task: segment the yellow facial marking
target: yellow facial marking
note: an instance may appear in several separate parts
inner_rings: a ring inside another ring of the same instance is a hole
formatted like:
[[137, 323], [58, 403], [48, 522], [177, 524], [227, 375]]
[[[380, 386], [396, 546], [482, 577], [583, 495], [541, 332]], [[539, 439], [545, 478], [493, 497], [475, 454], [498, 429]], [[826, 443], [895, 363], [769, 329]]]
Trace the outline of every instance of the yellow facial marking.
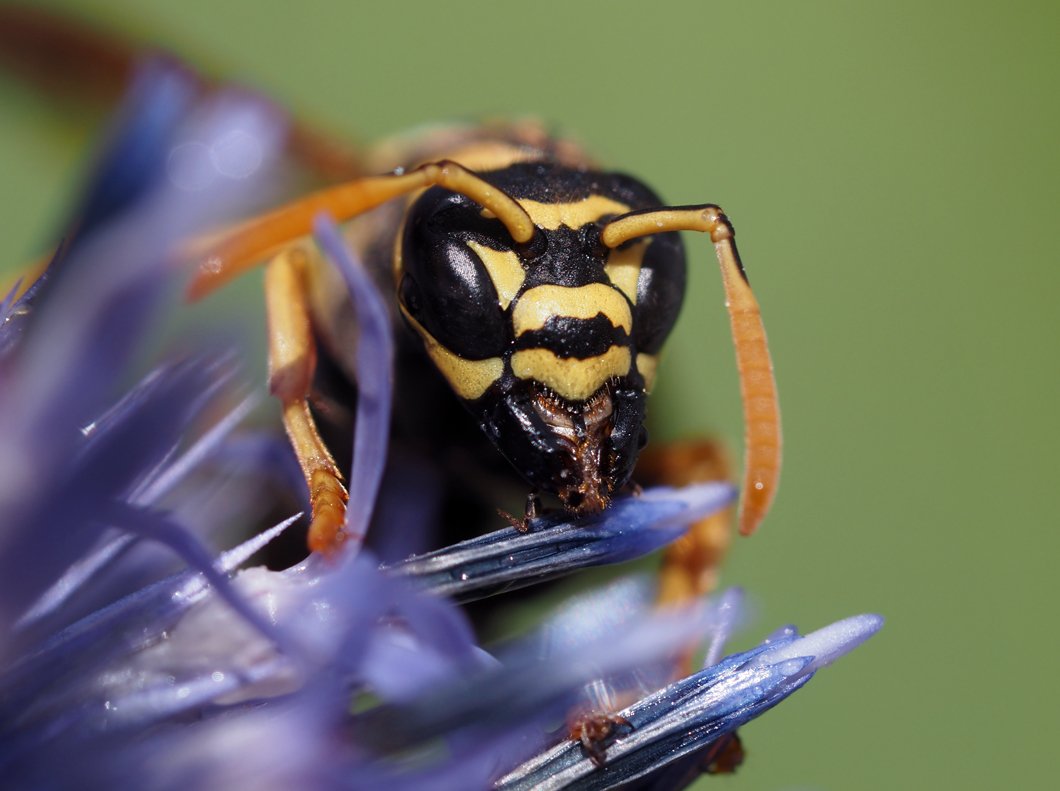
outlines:
[[443, 375], [458, 396], [467, 400], [473, 400], [482, 396], [491, 384], [500, 379], [504, 370], [503, 360], [497, 357], [480, 360], [466, 360], [443, 346], [402, 307], [402, 312], [423, 340], [425, 348], [433, 363]]
[[473, 241], [468, 241], [467, 245], [478, 257], [482, 262], [488, 273], [497, 291], [499, 306], [505, 310], [515, 297], [525, 280], [525, 272], [516, 253], [509, 251], [498, 251]]
[[631, 303], [636, 304], [638, 280], [646, 249], [651, 239], [639, 241], [623, 249], [616, 249], [611, 252], [605, 267], [605, 271], [610, 281], [628, 297]]
[[631, 359], [629, 347], [612, 346], [606, 353], [588, 359], [562, 358], [545, 349], [520, 350], [514, 353], [511, 359], [512, 370], [515, 376], [522, 379], [532, 379], [545, 385], [562, 397], [574, 401], [583, 401], [593, 395], [608, 379], [629, 374]]
[[655, 379], [658, 361], [658, 356], [641, 353], [637, 355], [636, 362], [637, 369], [644, 380], [645, 384], [645, 391], [650, 392], [653, 387]]
[[606, 215], [619, 215], [630, 211], [630, 206], [600, 195], [591, 195], [585, 199], [570, 203], [542, 203], [530, 200], [519, 201], [536, 225], [544, 229], [555, 230], [562, 226], [577, 228], [597, 220]]
[[[549, 230], [555, 230], [561, 227], [576, 228], [594, 222], [607, 215], [620, 215], [630, 211], [630, 206], [601, 195], [591, 195], [583, 200], [567, 203], [544, 203], [526, 199], [518, 199], [519, 203], [528, 213], [536, 226]], [[493, 217], [492, 213], [484, 209], [481, 214], [486, 217]]]
[[586, 319], [592, 318], [601, 313], [609, 319], [613, 326], [624, 328], [628, 334], [632, 331], [632, 317], [629, 304], [619, 291], [601, 283], [593, 283], [585, 286], [571, 287], [544, 285], [533, 288], [524, 293], [514, 307], [512, 317], [516, 338], [526, 332], [543, 328], [549, 318], [553, 316]]

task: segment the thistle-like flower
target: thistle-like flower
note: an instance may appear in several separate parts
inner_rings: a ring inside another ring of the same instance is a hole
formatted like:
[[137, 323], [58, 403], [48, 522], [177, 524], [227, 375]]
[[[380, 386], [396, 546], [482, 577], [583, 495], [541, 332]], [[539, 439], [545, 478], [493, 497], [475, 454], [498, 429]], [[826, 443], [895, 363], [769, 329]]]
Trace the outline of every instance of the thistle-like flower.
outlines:
[[[8, 787], [101, 787], [114, 782], [146, 788], [544, 788], [681, 787], [717, 758], [737, 728], [801, 687], [815, 672], [880, 628], [878, 616], [855, 617], [803, 637], [783, 629], [756, 649], [720, 659], [721, 646], [739, 617], [737, 593], [680, 609], [653, 610], [650, 581], [629, 579], [581, 599], [549, 618], [536, 633], [509, 645], [483, 649], [457, 602], [491, 596], [593, 565], [628, 560], [672, 542], [693, 521], [728, 505], [734, 493], [726, 484], [651, 490], [586, 521], [544, 518], [528, 533], [507, 529], [385, 566], [352, 542], [338, 559], [313, 557], [283, 572], [242, 566], [295, 520], [295, 516], [219, 554], [215, 532], [238, 518], [240, 499], [218, 472], [235, 459], [251, 482], [264, 479], [276, 466], [261, 454], [240, 453], [232, 433], [256, 400], [239, 396], [231, 357], [206, 346], [168, 357], [130, 386], [156, 317], [179, 274], [173, 265], [187, 239], [254, 205], [268, 181], [284, 130], [281, 114], [246, 95], [222, 95], [204, 104], [178, 68], [157, 65], [143, 73], [48, 272], [17, 300], [13, 291], [0, 304], [0, 773]], [[380, 297], [327, 216], [315, 228], [320, 248], [345, 277], [359, 322], [358, 396], [348, 534], [363, 536], [383, 477], [390, 406], [391, 329]], [[575, 710], [603, 716], [611, 724], [601, 740], [573, 740], [557, 724]], [[678, 656], [709, 642], [704, 669], [674, 682]]]

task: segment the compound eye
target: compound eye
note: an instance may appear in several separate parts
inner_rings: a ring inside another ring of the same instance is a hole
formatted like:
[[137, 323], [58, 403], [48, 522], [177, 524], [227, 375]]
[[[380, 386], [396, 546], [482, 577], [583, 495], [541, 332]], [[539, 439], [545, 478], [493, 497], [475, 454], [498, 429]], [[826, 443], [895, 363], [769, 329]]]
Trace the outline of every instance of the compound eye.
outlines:
[[637, 281], [637, 298], [634, 312], [635, 342], [639, 353], [657, 354], [675, 324], [682, 304], [686, 283], [686, 266], [684, 248], [679, 235], [675, 233], [664, 233], [656, 236], [647, 247]]
[[464, 359], [479, 360], [499, 356], [509, 344], [509, 334], [496, 289], [479, 254], [474, 249], [476, 243], [458, 232], [439, 233], [434, 229], [421, 225], [406, 233], [403, 256], [404, 272], [399, 285], [399, 299], [410, 315], [443, 346]]

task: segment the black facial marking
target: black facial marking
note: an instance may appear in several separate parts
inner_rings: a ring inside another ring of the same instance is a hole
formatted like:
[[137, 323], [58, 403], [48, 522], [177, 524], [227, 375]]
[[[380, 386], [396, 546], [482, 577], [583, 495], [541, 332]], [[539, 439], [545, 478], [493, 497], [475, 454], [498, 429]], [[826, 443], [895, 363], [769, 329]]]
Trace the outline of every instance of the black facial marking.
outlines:
[[588, 359], [602, 354], [614, 345], [625, 346], [630, 342], [625, 328], [614, 326], [609, 318], [602, 313], [588, 319], [551, 316], [542, 328], [525, 332], [516, 339], [516, 349], [546, 348], [553, 352], [560, 358]]
[[548, 284], [570, 287], [576, 287], [598, 282], [607, 282], [604, 272], [604, 260], [595, 255], [594, 249], [586, 243], [584, 234], [575, 229], [561, 228], [545, 232], [549, 240], [547, 251], [533, 260], [527, 263], [527, 288]]

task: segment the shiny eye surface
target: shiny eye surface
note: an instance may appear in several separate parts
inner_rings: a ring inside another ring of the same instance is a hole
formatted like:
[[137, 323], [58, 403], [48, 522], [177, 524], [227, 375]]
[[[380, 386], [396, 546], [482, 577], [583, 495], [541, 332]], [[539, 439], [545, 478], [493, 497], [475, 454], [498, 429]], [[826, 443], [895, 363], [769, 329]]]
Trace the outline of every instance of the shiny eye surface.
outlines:
[[483, 261], [482, 254], [493, 249], [507, 254], [500, 239], [506, 232], [498, 221], [482, 217], [477, 207], [465, 203], [460, 197], [431, 190], [418, 200], [410, 212], [403, 239], [403, 273], [398, 290], [401, 303], [412, 317], [443, 346], [465, 359], [476, 360], [498, 356], [510, 343], [510, 329], [499, 300], [497, 290]]
[[684, 297], [686, 282], [686, 264], [683, 244], [678, 233], [666, 233], [655, 236], [646, 249], [637, 282], [637, 299], [634, 308], [635, 343], [639, 353], [655, 354], [659, 352], [677, 320]]

